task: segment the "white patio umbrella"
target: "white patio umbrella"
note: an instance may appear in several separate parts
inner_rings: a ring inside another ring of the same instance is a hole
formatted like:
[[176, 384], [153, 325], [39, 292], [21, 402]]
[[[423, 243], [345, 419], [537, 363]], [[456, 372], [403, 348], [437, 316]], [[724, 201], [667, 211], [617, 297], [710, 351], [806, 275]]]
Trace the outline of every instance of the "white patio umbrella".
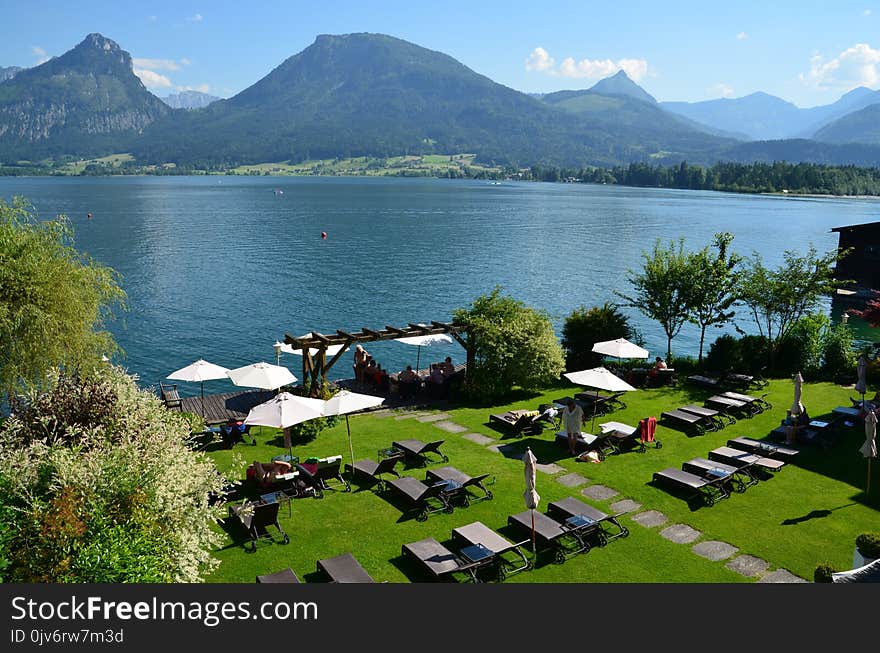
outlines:
[[324, 416], [341, 415], [345, 415], [346, 423], [352, 466], [355, 464], [352, 441], [348, 416], [351, 413], [380, 405], [384, 402], [384, 398], [343, 390], [324, 402]]
[[262, 362], [258, 362], [228, 371], [227, 375], [235, 385], [270, 390], [274, 390], [297, 381], [296, 377], [285, 367]]
[[[603, 367], [598, 367], [576, 372], [565, 373], [563, 376], [572, 382], [576, 384], [596, 389], [596, 396], [598, 400], [599, 389], [611, 392], [633, 391], [637, 389], [622, 379]], [[594, 402], [593, 421], [591, 431], [595, 427], [596, 405]]]
[[862, 395], [862, 406], [864, 407], [865, 394], [867, 390], [866, 372], [867, 368], [867, 360], [864, 354], [860, 354], [857, 364], [857, 381], [855, 385], [855, 391]]
[[799, 371], [793, 379], [794, 385], [794, 398], [792, 406], [790, 410], [794, 422], [793, 427], [793, 433], [791, 442], [796, 442], [797, 438], [798, 422], [798, 418], [804, 413], [805, 409], [801, 400], [803, 379], [801, 374]]
[[592, 352], [599, 353], [608, 356], [613, 356], [617, 358], [619, 365], [622, 358], [633, 359], [647, 359], [649, 355], [649, 351], [623, 338], [619, 338], [614, 340], [598, 342], [593, 345]]
[[870, 489], [871, 483], [870, 479], [871, 465], [871, 459], [877, 457], [877, 449], [875, 440], [877, 427], [877, 417], [874, 411], [870, 411], [866, 413], [865, 422], [865, 429], [866, 439], [859, 451], [861, 452], [864, 457], [868, 459], [866, 490], [866, 494], [870, 496]]
[[535, 531], [534, 518], [534, 510], [538, 508], [540, 497], [536, 491], [536, 468], [537, 462], [535, 457], [530, 448], [527, 448], [522, 459], [524, 463], [525, 485], [524, 499], [526, 507], [531, 511], [532, 533], [532, 546], [533, 554], [536, 555]]
[[258, 405], [251, 409], [243, 422], [247, 425], [260, 425], [284, 429], [284, 445], [290, 451], [292, 447], [288, 430], [290, 426], [316, 418], [324, 416], [324, 404], [322, 400], [302, 397], [283, 391], [268, 401]]
[[453, 339], [448, 334], [427, 334], [429, 335], [400, 337], [394, 340], [410, 345], [414, 345], [418, 347], [417, 354], [417, 358], [416, 373], [419, 369], [420, 351], [421, 347], [441, 343], [452, 343]]
[[205, 417], [204, 398], [204, 381], [223, 379], [227, 378], [228, 369], [211, 363], [203, 359], [199, 359], [193, 363], [170, 374], [167, 378], [173, 380], [178, 380], [190, 382], [200, 382], [201, 386], [201, 398], [202, 416]]

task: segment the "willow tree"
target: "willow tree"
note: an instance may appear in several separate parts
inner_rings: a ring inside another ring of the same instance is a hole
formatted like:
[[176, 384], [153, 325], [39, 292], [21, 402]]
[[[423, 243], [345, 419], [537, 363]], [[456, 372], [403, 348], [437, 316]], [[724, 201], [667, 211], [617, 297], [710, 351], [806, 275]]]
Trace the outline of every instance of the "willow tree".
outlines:
[[48, 221], [39, 220], [34, 209], [24, 198], [16, 197], [11, 204], [0, 199], [0, 390], [8, 393], [45, 385], [48, 373], [55, 368], [72, 370], [92, 367], [101, 360], [101, 356], [119, 350], [113, 338], [103, 327], [115, 307], [124, 307], [125, 294], [118, 285], [118, 274], [108, 267], [98, 264], [74, 248], [72, 227], [63, 215]]

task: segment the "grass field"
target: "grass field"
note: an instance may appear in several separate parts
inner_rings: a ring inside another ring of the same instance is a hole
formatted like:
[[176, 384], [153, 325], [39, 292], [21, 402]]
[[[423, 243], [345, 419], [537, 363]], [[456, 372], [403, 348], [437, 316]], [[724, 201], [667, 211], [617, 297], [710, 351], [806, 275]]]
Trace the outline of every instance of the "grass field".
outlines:
[[494, 173], [499, 172], [499, 168], [488, 167], [474, 162], [475, 154], [454, 154], [452, 155], [419, 155], [382, 158], [370, 157], [359, 157], [319, 160], [311, 160], [295, 164], [286, 162], [253, 164], [239, 166], [231, 170], [232, 174], [249, 175], [294, 175], [298, 176], [309, 175], [332, 176], [336, 175], [369, 176], [405, 175], [422, 176], [447, 176], [449, 171], [459, 172], [466, 168], [479, 169]]
[[[372, 458], [395, 439], [445, 440], [442, 448], [451, 465], [471, 475], [492, 473], [494, 499], [455, 509], [452, 514], [436, 513], [422, 523], [405, 513], [394, 497], [356, 486], [353, 492], [326, 491], [323, 499], [302, 498], [281, 507], [281, 525], [292, 539], [289, 545], [261, 540], [254, 554], [245, 550], [245, 533], [225, 523], [226, 543], [215, 553], [222, 563], [209, 582], [253, 582], [255, 575], [290, 567], [305, 581], [317, 581], [316, 560], [351, 551], [375, 580], [401, 583], [431, 580], [401, 554], [401, 545], [431, 536], [449, 545], [452, 528], [478, 520], [517, 541], [529, 535], [508, 529], [507, 516], [524, 510], [522, 453], [528, 445], [541, 463], [555, 463], [565, 470], [556, 474], [538, 472], [537, 487], [543, 512], [548, 502], [573, 495], [610, 514], [614, 502], [629, 498], [642, 506], [620, 519], [631, 533], [559, 564], [539, 552], [536, 569], [507, 578], [507, 582], [540, 583], [719, 583], [755, 582], [757, 576], [744, 577], [725, 566], [736, 557], [746, 555], [766, 561], [768, 573], [782, 568], [810, 582], [816, 565], [826, 561], [839, 570], [850, 569], [855, 538], [860, 532], [880, 529], [880, 470], [875, 470], [875, 487], [869, 503], [865, 494], [866, 462], [858, 450], [865, 437], [862, 426], [840, 427], [838, 441], [828, 449], [804, 444], [793, 461], [768, 479], [711, 506], [695, 507], [679, 496], [651, 484], [653, 471], [676, 466], [744, 434], [760, 440], [779, 424], [792, 400], [792, 382], [774, 379], [764, 391], [774, 408], [718, 431], [691, 437], [660, 423], [656, 432], [663, 448], [611, 455], [599, 464], [577, 462], [554, 443], [554, 430], [546, 429], [541, 436], [508, 437], [489, 426], [488, 415], [514, 408], [536, 409], [539, 404], [582, 390], [568, 385], [522, 396], [508, 405], [491, 407], [449, 406], [447, 419], [506, 447], [502, 454], [417, 418], [428, 412], [387, 411], [350, 417], [355, 459]], [[627, 407], [600, 419], [636, 424], [639, 419], [688, 403], [701, 403], [708, 394], [686, 385], [627, 393]], [[239, 443], [234, 449], [211, 452], [219, 467], [232, 479], [242, 479], [248, 463], [285, 453], [278, 430], [255, 428], [257, 447]], [[839, 405], [849, 405], [850, 389], [826, 383], [804, 385], [803, 401], [812, 417], [820, 418]], [[350, 459], [344, 419], [308, 444], [294, 444], [294, 453], [301, 458], [342, 454], [346, 463]], [[739, 549], [727, 560], [711, 561], [692, 552], [693, 544], [721, 540]], [[701, 535], [685, 545], [668, 541], [659, 532], [671, 524], [687, 524]], [[640, 526], [631, 517], [647, 510], [661, 511], [668, 521], [657, 527]], [[586, 499], [579, 491], [598, 483], [619, 492], [607, 500]], [[555, 479], [573, 471], [588, 480], [577, 487], [565, 487]], [[425, 469], [397, 467], [400, 473], [424, 480]]]

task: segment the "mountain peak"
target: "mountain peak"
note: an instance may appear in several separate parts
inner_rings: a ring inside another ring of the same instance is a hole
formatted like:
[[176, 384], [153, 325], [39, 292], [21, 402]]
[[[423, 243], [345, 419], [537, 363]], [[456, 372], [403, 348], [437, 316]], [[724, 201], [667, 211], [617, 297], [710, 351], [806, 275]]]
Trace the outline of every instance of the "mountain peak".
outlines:
[[656, 99], [649, 94], [629, 77], [625, 71], [622, 69], [613, 75], [602, 79], [589, 89], [592, 92], [602, 95], [621, 95], [633, 98], [651, 104], [657, 104]]
[[85, 38], [75, 49], [84, 48], [90, 48], [110, 53], [117, 53], [122, 51], [121, 47], [114, 41], [106, 37], [99, 33], [90, 33]]

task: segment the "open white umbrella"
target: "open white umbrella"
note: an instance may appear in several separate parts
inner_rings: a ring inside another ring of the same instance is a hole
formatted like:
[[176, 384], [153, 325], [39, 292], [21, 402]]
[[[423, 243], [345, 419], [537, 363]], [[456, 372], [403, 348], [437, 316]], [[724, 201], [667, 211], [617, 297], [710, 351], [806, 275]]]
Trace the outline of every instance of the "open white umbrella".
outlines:
[[384, 398], [343, 390], [324, 402], [324, 416], [341, 415], [345, 414], [352, 466], [355, 463], [348, 414], [380, 405], [384, 402]]
[[532, 551], [536, 556], [535, 530], [534, 519], [534, 510], [538, 508], [540, 497], [536, 491], [536, 468], [537, 462], [535, 457], [530, 448], [527, 448], [522, 458], [524, 463], [525, 485], [524, 499], [526, 507], [531, 511], [532, 525]]
[[284, 446], [290, 451], [291, 447], [290, 436], [287, 430], [290, 426], [316, 418], [324, 416], [324, 404], [323, 400], [301, 397], [283, 391], [268, 401], [258, 405], [251, 409], [243, 422], [248, 425], [260, 425], [284, 429]]
[[617, 357], [619, 365], [621, 359], [647, 359], [649, 355], [649, 351], [623, 338], [619, 338], [614, 340], [598, 342], [593, 345], [592, 352], [599, 353], [608, 356], [612, 356]]
[[259, 362], [228, 371], [227, 376], [232, 380], [234, 384], [239, 386], [259, 388], [269, 390], [274, 390], [297, 381], [296, 377], [285, 367], [274, 365], [264, 362]]
[[865, 429], [866, 439], [859, 451], [868, 461], [866, 488], [866, 494], [870, 496], [870, 487], [871, 483], [870, 479], [871, 463], [871, 459], [877, 457], [877, 449], [875, 440], [877, 427], [877, 416], [873, 410], [866, 413], [865, 421]]
[[[276, 341], [273, 346], [274, 346], [277, 352], [282, 352], [303, 356], [303, 349], [295, 349], [290, 345]], [[338, 344], [340, 345], [332, 345], [328, 346], [326, 351], [328, 355], [333, 356], [343, 349], [344, 345]], [[309, 348], [309, 355], [313, 356], [317, 354], [319, 350], [318, 348]], [[309, 338], [314, 337], [314, 333], [310, 332], [299, 337], [302, 338]]]
[[867, 367], [867, 360], [864, 354], [860, 354], [857, 364], [857, 381], [855, 385], [855, 391], [862, 395], [862, 405], [864, 408], [864, 400], [867, 389], [866, 373]]
[[453, 339], [448, 334], [430, 334], [426, 335], [401, 337], [394, 340], [410, 345], [418, 346], [417, 356], [416, 373], [419, 369], [420, 351], [421, 347], [441, 343], [452, 343]]
[[172, 373], [167, 377], [168, 379], [185, 381], [190, 382], [200, 382], [201, 386], [201, 397], [202, 415], [205, 416], [204, 401], [204, 381], [223, 379], [227, 378], [228, 369], [208, 362], [201, 358], [193, 363]]
[[[576, 384], [596, 389], [596, 397], [598, 401], [599, 389], [613, 392], [633, 391], [637, 389], [622, 379], [603, 367], [598, 367], [576, 372], [565, 373], [563, 376], [572, 382]], [[596, 403], [594, 403], [593, 422], [591, 429], [595, 427], [596, 407]]]

